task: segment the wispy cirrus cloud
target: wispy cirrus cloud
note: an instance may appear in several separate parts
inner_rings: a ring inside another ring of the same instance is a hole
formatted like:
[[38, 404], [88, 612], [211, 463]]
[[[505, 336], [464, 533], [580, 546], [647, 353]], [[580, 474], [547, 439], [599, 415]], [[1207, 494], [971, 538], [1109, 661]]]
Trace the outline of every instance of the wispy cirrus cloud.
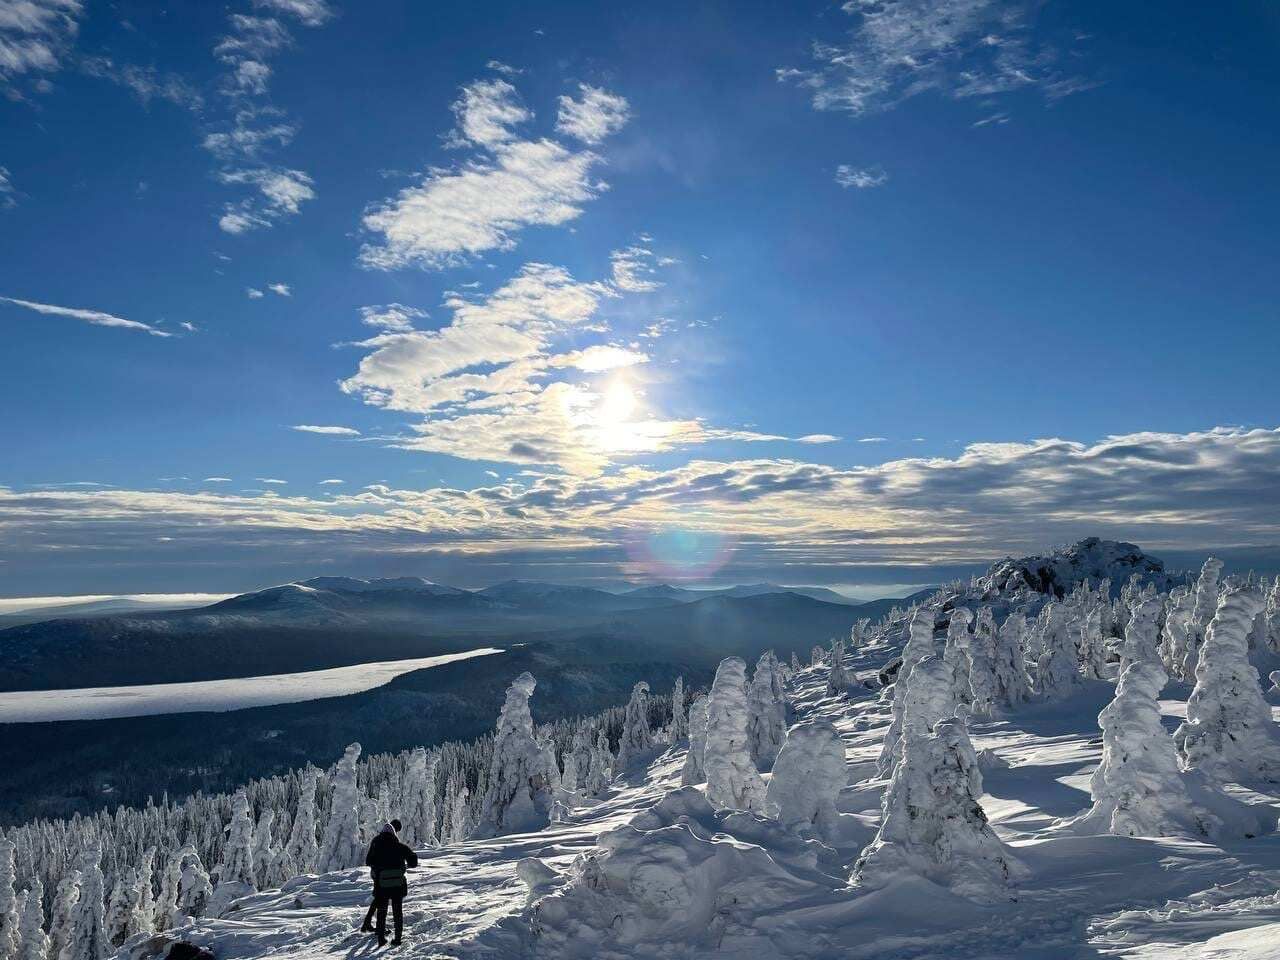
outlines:
[[83, 0], [0, 0], [0, 86], [8, 88], [11, 96], [22, 97], [16, 86], [18, 81], [32, 74], [47, 74], [58, 70], [77, 35], [84, 8]]
[[1044, 39], [1033, 29], [1037, 4], [999, 0], [846, 0], [841, 9], [854, 19], [846, 38], [814, 42], [811, 67], [778, 69], [777, 78], [810, 89], [815, 109], [842, 111], [857, 115], [888, 109], [923, 93], [934, 92], [955, 98], [993, 97], [1023, 88], [1039, 88], [1048, 100], [1082, 91], [1098, 84], [1067, 71], [1062, 46], [1054, 39]]
[[868, 168], [857, 168], [846, 164], [842, 164], [837, 167], [835, 178], [835, 182], [843, 188], [868, 189], [882, 186], [889, 181], [888, 174], [878, 167]]
[[101, 311], [60, 306], [4, 296], [0, 296], [0, 301], [5, 302], [45, 315], [66, 317], [83, 321], [93, 325], [116, 328], [142, 331], [154, 336], [167, 338], [173, 335], [149, 324], [124, 318]]
[[335, 436], [355, 437], [361, 435], [359, 430], [343, 426], [302, 424], [289, 427], [295, 431], [316, 434]]
[[579, 84], [579, 99], [568, 96], [560, 96], [556, 128], [557, 132], [572, 137], [590, 145], [596, 145], [623, 127], [630, 118], [630, 108], [626, 98], [586, 84]]
[[[457, 124], [446, 141], [450, 146], [472, 148], [472, 156], [454, 169], [431, 169], [419, 183], [370, 208], [363, 217], [362, 226], [372, 238], [361, 248], [360, 261], [367, 267], [386, 270], [412, 266], [438, 268], [461, 263], [488, 250], [514, 248], [517, 234], [529, 226], [555, 226], [571, 221], [581, 214], [583, 204], [599, 195], [606, 186], [593, 175], [602, 158], [588, 149], [572, 149], [550, 138], [525, 139], [518, 128], [534, 119], [511, 83], [497, 78], [477, 81], [464, 87], [453, 108]], [[584, 87], [583, 101], [569, 100], [581, 110], [569, 124], [580, 134], [608, 136], [626, 121], [626, 102], [622, 97]], [[588, 129], [586, 118], [608, 110], [608, 120]], [[607, 96], [610, 107], [588, 106], [586, 97]]]
[[79, 68], [87, 75], [115, 83], [128, 89], [144, 106], [148, 106], [154, 101], [164, 101], [192, 111], [199, 111], [204, 105], [203, 96], [186, 80], [177, 74], [159, 71], [154, 67], [118, 62], [107, 56], [90, 56], [79, 59]]

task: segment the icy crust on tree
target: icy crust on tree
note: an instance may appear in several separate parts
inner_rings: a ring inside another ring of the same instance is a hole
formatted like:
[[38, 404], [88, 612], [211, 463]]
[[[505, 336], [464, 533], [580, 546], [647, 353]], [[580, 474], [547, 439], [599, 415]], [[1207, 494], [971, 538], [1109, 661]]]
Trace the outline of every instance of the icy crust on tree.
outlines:
[[1280, 782], [1280, 734], [1262, 690], [1257, 672], [1249, 660], [1248, 635], [1264, 603], [1256, 588], [1236, 585], [1225, 592], [1208, 627], [1195, 672], [1196, 683], [1187, 703], [1187, 719], [1174, 734], [1187, 765], [1221, 781], [1246, 781], [1258, 778]]
[[1135, 544], [1091, 537], [1046, 555], [1016, 559], [1010, 558], [997, 562], [983, 578], [990, 587], [999, 592], [1013, 592], [1022, 587], [1062, 599], [1087, 579], [1096, 583], [1106, 580], [1117, 586], [1124, 584], [1134, 573], [1166, 590], [1171, 582], [1162, 561], [1147, 555]]
[[618, 769], [625, 769], [636, 756], [650, 750], [653, 745], [653, 737], [648, 718], [648, 697], [650, 689], [648, 682], [640, 681], [635, 684], [625, 712], [624, 724], [617, 755]]
[[681, 776], [682, 785], [691, 785], [701, 783], [706, 780], [704, 761], [709, 699], [707, 695], [699, 695], [693, 702], [689, 710], [688, 723], [688, 732], [689, 746]]
[[1276, 811], [1250, 806], [1227, 796], [1200, 771], [1181, 771], [1175, 744], [1161, 724], [1158, 698], [1168, 679], [1162, 664], [1153, 660], [1131, 663], [1121, 675], [1113, 701], [1100, 713], [1098, 720], [1103, 733], [1103, 757], [1089, 784], [1094, 806], [1071, 825], [1076, 832], [1102, 832], [1125, 836], [1185, 836], [1218, 840], [1256, 836], [1275, 829]]
[[1050, 700], [1061, 699], [1069, 695], [1083, 678], [1079, 670], [1076, 637], [1079, 627], [1073, 616], [1074, 611], [1064, 603], [1052, 601], [1043, 607], [1037, 622], [1038, 643], [1042, 651], [1038, 656], [1036, 691], [1042, 697]]
[[877, 763], [877, 771], [880, 776], [888, 776], [898, 756], [903, 727], [904, 693], [908, 686], [911, 674], [917, 663], [936, 652], [936, 647], [933, 636], [935, 621], [933, 612], [921, 606], [911, 616], [908, 639], [903, 648], [902, 660], [893, 689], [892, 717]]
[[762, 810], [766, 787], [751, 756], [748, 729], [748, 710], [744, 660], [730, 656], [719, 664], [709, 696], [703, 764], [705, 769], [707, 799], [716, 806], [741, 810]]
[[553, 760], [535, 737], [529, 702], [536, 686], [536, 679], [526, 671], [511, 681], [498, 721], [487, 786], [473, 837], [485, 838], [507, 833], [534, 831], [548, 825], [554, 790], [559, 775]]
[[864, 888], [879, 889], [912, 876], [922, 877], [971, 900], [987, 903], [1016, 899], [1011, 887], [1027, 873], [994, 833], [977, 798], [982, 792], [982, 778], [963, 719], [940, 720], [928, 736], [908, 738], [882, 801], [882, 821], [878, 833], [855, 865], [854, 882]]
[[330, 812], [322, 842], [317, 853], [316, 868], [319, 873], [351, 868], [362, 863], [365, 853], [360, 834], [360, 796], [357, 786], [357, 764], [362, 748], [358, 742], [347, 747], [336, 768]]
[[528, 917], [529, 945], [518, 955], [542, 958], [588, 957], [757, 956], [791, 955], [791, 950], [770, 949], [762, 937], [796, 935], [766, 921], [771, 914], [845, 897], [843, 880], [815, 870], [816, 856], [803, 841], [789, 837], [777, 825], [748, 813], [716, 812], [697, 788], [687, 787], [667, 793], [657, 804], [599, 838], [599, 850], [579, 858], [567, 883], [538, 902]]
[[791, 727], [774, 764], [766, 795], [766, 812], [789, 828], [800, 830], [816, 827], [819, 835], [829, 833], [836, 816], [836, 800], [847, 779], [845, 747], [834, 725], [826, 719], [814, 719], [801, 722]]
[[931, 655], [918, 662], [905, 682], [906, 690], [898, 689], [894, 702], [897, 727], [888, 730], [881, 758], [885, 771], [890, 771], [900, 762], [905, 745], [911, 737], [927, 736], [937, 721], [955, 716], [958, 704], [952, 669], [941, 656]]
[[760, 770], [767, 771], [771, 768], [787, 734], [787, 708], [782, 666], [772, 651], [766, 651], [759, 659], [748, 690], [748, 732], [751, 756]]

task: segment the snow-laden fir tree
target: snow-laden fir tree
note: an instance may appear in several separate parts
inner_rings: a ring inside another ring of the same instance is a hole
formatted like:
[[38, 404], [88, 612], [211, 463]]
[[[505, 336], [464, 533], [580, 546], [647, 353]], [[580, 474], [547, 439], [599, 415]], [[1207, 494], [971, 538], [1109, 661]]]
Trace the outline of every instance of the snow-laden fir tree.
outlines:
[[447, 838], [443, 841], [450, 844], [464, 842], [470, 830], [470, 820], [469, 807], [470, 791], [455, 773], [449, 780], [446, 792], [448, 806], [446, 812]]
[[974, 616], [967, 608], [956, 607], [950, 613], [944, 650], [944, 659], [952, 671], [954, 679], [953, 686], [959, 700], [966, 703], [971, 700], [969, 669], [969, 659], [971, 635], [968, 627]]
[[762, 811], [765, 797], [765, 785], [751, 757], [748, 734], [748, 716], [745, 663], [740, 657], [728, 657], [719, 664], [709, 696], [703, 763], [707, 778], [706, 796], [714, 806], [739, 810]]
[[875, 838], [862, 853], [853, 871], [856, 885], [876, 890], [909, 876], [919, 876], [951, 889], [954, 893], [983, 903], [1012, 899], [1012, 885], [1026, 873], [993, 832], [978, 799], [983, 789], [977, 761], [962, 718], [940, 720], [929, 735], [909, 737], [882, 800], [882, 822]]
[[1219, 577], [1224, 563], [1219, 558], [1209, 557], [1204, 563], [1195, 586], [1193, 610], [1188, 623], [1182, 669], [1182, 676], [1187, 679], [1194, 677], [1199, 658], [1200, 647], [1206, 637], [1209, 624], [1216, 614], [1219, 601]]
[[587, 783], [583, 791], [592, 796], [599, 796], [605, 791], [613, 775], [615, 759], [609, 744], [607, 732], [602, 727], [597, 732], [588, 767]]
[[[1245, 805], [1228, 797], [1198, 771], [1181, 771], [1174, 741], [1162, 726], [1158, 696], [1169, 679], [1160, 660], [1153, 659], [1132, 662], [1122, 671], [1113, 701], [1098, 715], [1103, 735], [1103, 757], [1089, 784], [1094, 805], [1076, 821], [1077, 827], [1126, 836], [1183, 836], [1214, 839], [1261, 832], [1260, 818]], [[1139, 612], [1131, 612], [1129, 629]]]
[[417, 748], [410, 753], [403, 783], [401, 805], [403, 828], [402, 837], [407, 845], [414, 846], [434, 845], [437, 841], [437, 819], [436, 779], [440, 759], [438, 752], [427, 753], [424, 748]]
[[1266, 620], [1268, 644], [1270, 651], [1280, 654], [1280, 574], [1274, 580], [1268, 593], [1264, 615]]
[[49, 950], [50, 960], [58, 960], [66, 954], [73, 932], [79, 903], [81, 880], [81, 872], [77, 869], [69, 872], [59, 881], [51, 907], [50, 924], [50, 946]]
[[254, 830], [252, 840], [252, 863], [254, 874], [254, 884], [257, 889], [263, 890], [275, 887], [285, 879], [278, 876], [280, 854], [280, 850], [275, 842], [273, 833], [275, 813], [270, 809], [264, 809], [260, 815]]
[[12, 960], [17, 955], [20, 945], [19, 935], [20, 915], [18, 907], [16, 886], [15, 843], [0, 835], [0, 960]]
[[830, 662], [826, 691], [828, 696], [841, 696], [847, 693], [849, 678], [844, 662], [845, 649], [843, 640], [834, 637], [830, 643], [829, 664]]
[[966, 673], [968, 680], [968, 698], [971, 712], [980, 716], [991, 716], [1000, 697], [995, 668], [997, 638], [993, 612], [990, 607], [985, 606], [978, 609], [971, 635], [968, 640]]
[[617, 758], [619, 769], [625, 770], [637, 756], [651, 749], [653, 744], [653, 737], [649, 722], [649, 684], [643, 680], [635, 684], [626, 707], [622, 733], [619, 743]]
[[133, 907], [132, 899], [135, 887], [136, 876], [121, 875], [116, 878], [106, 903], [104, 918], [105, 937], [112, 947], [117, 948], [127, 939], [129, 922]]
[[1082, 666], [1085, 676], [1092, 679], [1108, 679], [1111, 673], [1108, 647], [1103, 627], [1105, 605], [1096, 604], [1088, 609], [1081, 625], [1081, 642], [1080, 646]]
[[289, 836], [283, 851], [288, 873], [293, 876], [309, 873], [315, 869], [319, 850], [316, 827], [316, 789], [318, 772], [313, 768], [308, 768], [302, 779], [296, 810]]
[[586, 777], [589, 770], [591, 745], [590, 732], [587, 728], [581, 727], [575, 732], [573, 742], [564, 754], [561, 778], [561, 786], [569, 795], [576, 795], [585, 787]]
[[672, 718], [667, 730], [667, 742], [673, 745], [678, 744], [687, 736], [688, 720], [685, 699], [685, 692], [682, 676], [678, 676], [675, 681], [672, 694]]
[[1026, 617], [1020, 611], [1009, 614], [1001, 625], [997, 635], [995, 674], [997, 686], [997, 706], [1012, 708], [1028, 701], [1030, 694], [1025, 655]]
[[156, 848], [152, 845], [144, 852], [141, 860], [134, 874], [134, 886], [131, 909], [127, 927], [127, 936], [131, 937], [140, 934], [149, 934], [155, 932], [155, 917], [156, 903], [153, 890], [153, 876], [156, 853]]
[[682, 772], [681, 783], [686, 786], [705, 782], [704, 752], [705, 748], [709, 699], [707, 695], [699, 695], [693, 702], [689, 711], [689, 746]]
[[902, 733], [904, 702], [904, 694], [912, 672], [917, 663], [936, 652], [936, 648], [933, 635], [935, 622], [933, 611], [920, 606], [913, 612], [909, 627], [908, 639], [903, 648], [902, 659], [893, 688], [892, 717], [877, 762], [877, 775], [883, 777], [888, 776], [897, 760]]
[[214, 895], [214, 891], [209, 875], [193, 845], [188, 844], [179, 851], [178, 858], [181, 868], [178, 889], [178, 897], [172, 926], [178, 926], [188, 918], [203, 917], [208, 911]]
[[1169, 674], [1180, 679], [1188, 679], [1188, 675], [1184, 675], [1183, 671], [1187, 656], [1188, 638], [1195, 601], [1195, 595], [1188, 586], [1174, 588], [1167, 597], [1164, 622], [1160, 642], [1160, 654]]
[[100, 864], [102, 853], [100, 843], [94, 839], [86, 848], [79, 863], [80, 885], [79, 896], [71, 919], [70, 930], [59, 960], [106, 960], [111, 952], [105, 925], [105, 883]]
[[1195, 671], [1196, 683], [1187, 703], [1187, 719], [1174, 734], [1188, 767], [1199, 769], [1219, 781], [1280, 780], [1280, 732], [1272, 719], [1270, 707], [1263, 695], [1258, 675], [1248, 658], [1247, 635], [1263, 602], [1255, 589], [1239, 585], [1226, 591], [1206, 632]]
[[1138, 599], [1131, 611], [1125, 630], [1124, 640], [1121, 649], [1121, 672], [1130, 664], [1136, 662], [1148, 662], [1159, 659], [1159, 644], [1160, 620], [1164, 606], [1163, 599], [1157, 596], [1145, 596]]
[[787, 703], [780, 665], [771, 649], [760, 657], [748, 689], [748, 733], [751, 755], [759, 770], [770, 770], [786, 736]]
[[820, 665], [825, 662], [826, 652], [820, 645], [812, 645], [810, 652], [810, 666], [815, 667]]
[[348, 746], [335, 771], [331, 804], [323, 839], [317, 854], [316, 869], [319, 873], [331, 872], [356, 866], [364, 860], [364, 850], [360, 834], [360, 808], [357, 784], [357, 764], [361, 751], [359, 742]]
[[216, 869], [218, 901], [220, 909], [229, 904], [229, 895], [242, 896], [255, 889], [255, 869], [253, 857], [254, 823], [246, 793], [242, 790], [233, 795], [231, 818], [221, 860]]
[[1082, 677], [1079, 669], [1076, 636], [1080, 632], [1071, 607], [1061, 602], [1051, 601], [1042, 608], [1037, 625], [1040, 650], [1037, 667], [1037, 693], [1046, 699], [1053, 700], [1068, 696], [1077, 686]]
[[37, 879], [33, 883], [26, 900], [20, 921], [19, 932], [20, 948], [17, 960], [50, 960], [50, 940], [43, 927], [44, 921], [43, 901], [44, 889], [43, 884]]
[[[548, 825], [553, 791], [559, 776], [553, 758], [550, 764], [541, 744], [536, 740], [529, 702], [536, 686], [535, 678], [526, 671], [514, 679], [508, 688], [504, 704], [498, 719], [487, 784], [473, 836], [487, 838], [506, 833], [532, 831]], [[645, 734], [649, 733], [645, 716]]]
[[884, 762], [885, 775], [899, 763], [906, 741], [912, 736], [925, 736], [937, 721], [955, 715], [958, 705], [953, 671], [942, 656], [931, 655], [916, 663], [904, 684], [901, 680], [894, 700], [896, 723], [887, 730], [880, 759]]
[[844, 744], [833, 724], [825, 719], [806, 720], [791, 727], [775, 762], [766, 795], [766, 810], [786, 826], [800, 831], [816, 827], [820, 834], [826, 834], [836, 817], [835, 801], [847, 781]]
[[790, 656], [790, 660], [789, 664], [791, 673], [793, 676], [801, 670], [802, 666], [795, 651], [793, 650]]

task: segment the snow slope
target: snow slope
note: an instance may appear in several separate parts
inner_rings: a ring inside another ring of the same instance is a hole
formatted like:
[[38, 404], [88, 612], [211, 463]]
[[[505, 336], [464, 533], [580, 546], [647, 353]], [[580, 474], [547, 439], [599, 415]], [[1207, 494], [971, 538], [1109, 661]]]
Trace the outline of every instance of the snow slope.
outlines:
[[[838, 817], [824, 828], [824, 843], [798, 836], [755, 814], [714, 812], [699, 802], [700, 791], [679, 791], [684, 746], [642, 754], [616, 779], [604, 799], [574, 805], [561, 821], [537, 832], [424, 850], [406, 907], [406, 955], [415, 958], [717, 958], [1053, 958], [1268, 958], [1280, 956], [1280, 835], [1212, 844], [1182, 839], [1073, 835], [1064, 822], [1090, 808], [1089, 778], [1102, 756], [1096, 716], [1115, 691], [1106, 681], [1085, 681], [1064, 700], [1021, 707], [1003, 719], [970, 721], [973, 745], [984, 759], [982, 805], [998, 835], [1027, 870], [1009, 901], [981, 906], [919, 878], [868, 892], [848, 884], [852, 865], [877, 828], [885, 781], [872, 778], [891, 713], [872, 690], [853, 685], [849, 697], [827, 697], [825, 666], [802, 670], [789, 684], [796, 720], [830, 720], [845, 741], [849, 781], [837, 798]], [[199, 921], [176, 935], [210, 949], [219, 960], [266, 957], [345, 960], [375, 951], [371, 939], [356, 930], [369, 890], [364, 870], [291, 880], [284, 889], [250, 896], [227, 919]], [[887, 643], [859, 649], [847, 661], [859, 682], [869, 681], [900, 649]], [[1160, 705], [1170, 730], [1185, 710], [1186, 687], [1170, 687]], [[1276, 804], [1280, 799], [1233, 786], [1233, 795], [1252, 804]], [[157, 953], [162, 942], [132, 950], [135, 960]]]
[[369, 663], [318, 671], [197, 682], [0, 693], [0, 724], [115, 718], [191, 712], [219, 712], [349, 695], [380, 686], [403, 674], [502, 651], [496, 648], [487, 647], [460, 653], [423, 658]]

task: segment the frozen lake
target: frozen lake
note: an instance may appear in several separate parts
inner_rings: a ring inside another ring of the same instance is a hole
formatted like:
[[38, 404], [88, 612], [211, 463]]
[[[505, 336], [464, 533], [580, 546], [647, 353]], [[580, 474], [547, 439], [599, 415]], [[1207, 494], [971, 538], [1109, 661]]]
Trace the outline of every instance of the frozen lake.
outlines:
[[470, 651], [424, 658], [368, 663], [309, 672], [206, 681], [164, 684], [0, 693], [0, 723], [15, 723], [116, 718], [187, 712], [220, 712], [354, 694], [380, 686], [402, 674], [502, 652], [499, 648], [481, 648]]

